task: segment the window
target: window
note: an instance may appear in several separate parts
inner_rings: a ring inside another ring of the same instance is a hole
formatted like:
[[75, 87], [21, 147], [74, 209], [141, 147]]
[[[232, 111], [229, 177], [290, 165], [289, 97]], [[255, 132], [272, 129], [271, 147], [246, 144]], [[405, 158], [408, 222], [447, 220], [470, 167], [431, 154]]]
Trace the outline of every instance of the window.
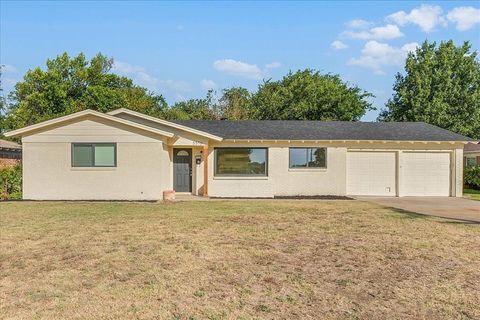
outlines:
[[116, 167], [116, 143], [73, 143], [72, 146], [72, 167]]
[[326, 148], [289, 148], [289, 168], [326, 168]]
[[267, 176], [267, 148], [215, 148], [215, 176]]
[[475, 157], [467, 157], [467, 166], [475, 166], [477, 165], [477, 161]]

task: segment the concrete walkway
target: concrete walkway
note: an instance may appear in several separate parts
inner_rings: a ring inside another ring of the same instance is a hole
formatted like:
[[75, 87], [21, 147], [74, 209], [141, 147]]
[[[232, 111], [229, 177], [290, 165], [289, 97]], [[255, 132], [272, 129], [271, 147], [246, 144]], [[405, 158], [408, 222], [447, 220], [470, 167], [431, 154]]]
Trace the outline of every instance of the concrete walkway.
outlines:
[[359, 197], [356, 199], [360, 200], [372, 202], [385, 206], [391, 207], [421, 214], [466, 221], [480, 223], [480, 201], [477, 201], [464, 198], [444, 197]]

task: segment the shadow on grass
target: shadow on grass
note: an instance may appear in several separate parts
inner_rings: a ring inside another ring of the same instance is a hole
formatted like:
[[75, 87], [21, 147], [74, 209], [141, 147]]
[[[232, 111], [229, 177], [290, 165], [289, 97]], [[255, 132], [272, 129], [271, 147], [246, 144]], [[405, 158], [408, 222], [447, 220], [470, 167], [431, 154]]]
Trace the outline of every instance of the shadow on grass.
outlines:
[[480, 222], [476, 221], [460, 219], [457, 219], [439, 216], [423, 214], [410, 211], [398, 208], [388, 207], [390, 209], [396, 213], [400, 214], [395, 216], [395, 217], [399, 219], [424, 219], [433, 218], [442, 219], [442, 221], [438, 221], [439, 223], [446, 224], [452, 224], [475, 225], [480, 224]]
[[401, 219], [425, 219], [429, 217], [428, 215], [421, 214], [399, 208], [389, 207], [388, 208], [396, 213], [400, 214], [395, 216], [395, 217]]
[[440, 223], [447, 224], [461, 224], [466, 225], [464, 224], [475, 225], [480, 225], [480, 222], [468, 220], [451, 220], [445, 217], [446, 221], [440, 221]]

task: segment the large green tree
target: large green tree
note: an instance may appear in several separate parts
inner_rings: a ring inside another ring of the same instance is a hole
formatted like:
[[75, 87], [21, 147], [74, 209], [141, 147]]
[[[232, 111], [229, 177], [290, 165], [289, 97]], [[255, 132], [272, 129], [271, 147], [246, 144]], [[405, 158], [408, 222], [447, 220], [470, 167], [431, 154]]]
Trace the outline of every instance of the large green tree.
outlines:
[[257, 119], [282, 120], [334, 120], [357, 121], [369, 110], [373, 109], [368, 99], [373, 95], [356, 86], [352, 86], [343, 81], [338, 75], [328, 74], [322, 74], [316, 70], [306, 69], [289, 73], [279, 81], [266, 81], [259, 86], [258, 90], [252, 97], [253, 112], [252, 117]]
[[75, 57], [71, 57], [65, 53], [53, 59], [48, 60], [45, 71], [38, 67], [27, 72], [23, 80], [17, 83], [13, 91], [9, 96], [10, 103], [4, 125], [10, 130], [86, 109], [91, 109], [106, 112], [117, 108], [124, 107], [155, 116], [161, 116], [167, 107], [164, 97], [150, 93], [144, 88], [134, 85], [131, 79], [114, 74], [110, 72], [114, 61], [99, 53], [88, 61], [83, 53]]
[[214, 101], [213, 90], [208, 90], [206, 98], [198, 99], [190, 99], [185, 101], [181, 101], [177, 102], [167, 110], [164, 114], [165, 118], [169, 120], [188, 120], [192, 119], [201, 120], [213, 120], [218, 118], [217, 111], [217, 107]]
[[231, 120], [241, 120], [250, 119], [252, 116], [252, 103], [251, 99], [252, 95], [246, 88], [240, 87], [232, 87], [232, 88], [223, 89], [221, 98], [219, 100], [219, 104], [218, 108], [222, 119]]
[[480, 65], [475, 51], [471, 52], [471, 46], [467, 41], [458, 47], [451, 41], [441, 42], [438, 46], [435, 42], [431, 43], [425, 42], [415, 52], [408, 55], [405, 65], [405, 74], [396, 74], [393, 97], [386, 103], [386, 109], [381, 112], [378, 120], [389, 121], [423, 121], [474, 138], [480, 138]]
[[2, 80], [3, 70], [3, 65], [0, 65], [0, 136], [2, 136], [4, 127], [4, 121], [6, 109], [6, 100], [3, 94]]

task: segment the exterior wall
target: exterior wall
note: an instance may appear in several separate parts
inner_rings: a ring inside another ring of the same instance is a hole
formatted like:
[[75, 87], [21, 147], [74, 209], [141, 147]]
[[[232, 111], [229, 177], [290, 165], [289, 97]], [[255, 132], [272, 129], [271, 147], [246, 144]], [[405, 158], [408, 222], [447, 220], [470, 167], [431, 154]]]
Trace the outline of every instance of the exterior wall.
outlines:
[[[169, 166], [170, 160], [168, 150], [161, 136], [145, 132], [122, 125], [89, 119], [80, 121], [28, 136], [23, 138], [23, 198], [37, 200], [157, 200], [162, 198], [162, 191], [169, 188], [170, 175]], [[111, 168], [72, 168], [71, 163], [71, 142], [117, 142], [117, 167]]]
[[[209, 150], [209, 195], [213, 197], [254, 197], [266, 198], [276, 196], [286, 196], [333, 195], [345, 195], [346, 171], [346, 148], [341, 146], [330, 147], [322, 144], [292, 143], [264, 143], [226, 142], [212, 145]], [[268, 147], [268, 177], [214, 177], [214, 147]], [[289, 147], [327, 147], [327, 169], [289, 169]]]
[[453, 154], [452, 171], [452, 196], [459, 197], [463, 197], [463, 185], [464, 187], [463, 178], [463, 170], [464, 166], [463, 161], [463, 145], [462, 147], [455, 149]]
[[[336, 195], [341, 196], [346, 195], [346, 157], [348, 150], [367, 151], [393, 151], [397, 153], [397, 195], [401, 197], [401, 155], [403, 151], [448, 152], [451, 156], [451, 196], [462, 196], [462, 182], [463, 163], [462, 158], [463, 144], [459, 143], [452, 144], [448, 143], [418, 143], [396, 142], [377, 143], [335, 142], [322, 141], [314, 142], [276, 142], [272, 141], [266, 142], [226, 141], [218, 143], [211, 144], [209, 148], [209, 195], [213, 197], [263, 197], [308, 195]], [[268, 177], [214, 177], [214, 147], [268, 147]], [[327, 169], [289, 169], [289, 147], [327, 147]]]
[[21, 163], [21, 160], [19, 159], [1, 158], [0, 159], [0, 169], [2, 168], [11, 167]]

